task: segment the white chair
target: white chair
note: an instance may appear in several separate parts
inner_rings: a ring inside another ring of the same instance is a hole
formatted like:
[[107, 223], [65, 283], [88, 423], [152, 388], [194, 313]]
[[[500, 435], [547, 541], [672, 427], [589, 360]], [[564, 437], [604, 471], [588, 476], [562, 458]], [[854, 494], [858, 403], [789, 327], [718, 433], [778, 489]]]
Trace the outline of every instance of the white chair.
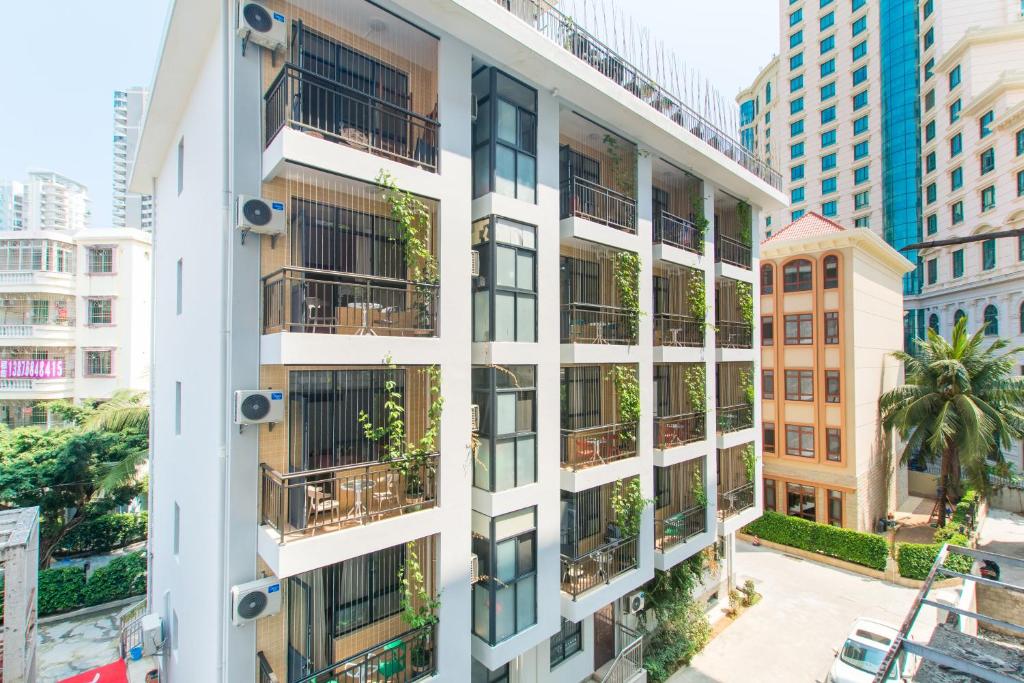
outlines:
[[374, 514], [378, 516], [382, 516], [391, 510], [397, 508], [398, 498], [395, 488], [398, 477], [398, 473], [391, 471], [387, 471], [384, 475], [382, 482], [378, 480], [377, 484], [383, 484], [383, 486], [376, 486], [372, 495], [374, 503]]
[[306, 485], [307, 501], [307, 527], [314, 527], [319, 519], [322, 524], [325, 516], [328, 519], [337, 516], [332, 514], [339, 508], [340, 504], [338, 500], [333, 496], [323, 491], [320, 486], [312, 485]]

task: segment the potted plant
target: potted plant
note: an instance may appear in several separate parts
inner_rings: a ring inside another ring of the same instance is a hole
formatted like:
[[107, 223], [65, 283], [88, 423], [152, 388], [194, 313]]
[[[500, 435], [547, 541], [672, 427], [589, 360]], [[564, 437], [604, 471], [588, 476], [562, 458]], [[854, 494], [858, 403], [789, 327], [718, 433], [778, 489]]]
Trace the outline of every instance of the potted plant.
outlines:
[[399, 578], [402, 590], [401, 599], [402, 619], [414, 634], [410, 654], [410, 661], [414, 674], [419, 675], [425, 674], [433, 668], [433, 628], [438, 622], [437, 612], [441, 602], [427, 590], [421, 567], [415, 549], [415, 542], [410, 541], [407, 545], [406, 564], [399, 571]]

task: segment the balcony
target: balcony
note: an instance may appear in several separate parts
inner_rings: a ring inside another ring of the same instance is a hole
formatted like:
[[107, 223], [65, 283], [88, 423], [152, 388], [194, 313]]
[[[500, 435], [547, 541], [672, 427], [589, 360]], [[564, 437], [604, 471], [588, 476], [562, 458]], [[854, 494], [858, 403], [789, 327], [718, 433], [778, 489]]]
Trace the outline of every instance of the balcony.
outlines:
[[702, 302], [696, 303], [698, 296], [702, 297], [704, 290], [704, 275], [702, 271], [682, 266], [670, 265], [660, 262], [655, 265], [652, 278], [654, 341], [654, 346], [691, 347], [703, 347], [705, 339], [704, 308], [706, 304]]
[[[264, 143], [268, 146], [282, 128], [289, 127], [335, 143], [346, 145], [390, 160], [436, 172], [438, 164], [437, 75], [438, 39], [412, 24], [367, 2], [352, 2], [337, 14], [343, 18], [344, 25], [317, 19], [308, 24], [300, 20], [293, 25], [289, 59], [271, 83], [264, 96]], [[272, 65], [264, 64], [268, 74]]]
[[[638, 566], [638, 534], [629, 534], [631, 530], [622, 526], [623, 522], [632, 523], [627, 518], [615, 513], [611, 505], [611, 499], [616, 486], [631, 486], [635, 478], [627, 481], [604, 485], [574, 493], [562, 490], [561, 555], [561, 587], [574, 601], [586, 592], [606, 584]], [[639, 511], [633, 521], [639, 529]]]
[[723, 277], [716, 280], [716, 348], [751, 349], [753, 345], [753, 289], [750, 283]]
[[622, 282], [633, 279], [639, 288], [639, 275], [628, 271], [633, 259], [626, 258], [634, 253], [596, 246], [562, 245], [560, 261], [561, 301], [560, 339], [562, 344], [595, 344], [634, 345], [638, 343], [640, 316], [639, 311], [625, 306], [626, 294], [635, 295], [635, 289], [628, 293], [622, 290]]
[[716, 196], [715, 211], [715, 261], [748, 270], [752, 270], [752, 242], [754, 230], [750, 205], [721, 193]]
[[706, 439], [706, 414], [702, 412], [692, 412], [683, 414], [655, 417], [654, 421], [655, 437], [655, 448], [666, 449], [684, 445]]
[[717, 431], [720, 433], [727, 433], [745, 429], [749, 429], [753, 427], [753, 411], [750, 405], [744, 403], [728, 406], [724, 406], [717, 408]]
[[75, 373], [75, 352], [74, 348], [52, 347], [35, 347], [1, 346], [0, 351], [0, 392], [5, 398], [16, 399], [29, 399], [62, 398], [70, 394], [73, 389]]
[[707, 496], [704, 486], [704, 458], [697, 458], [667, 467], [655, 467], [655, 548], [663, 552], [706, 531], [706, 512]]
[[575, 599], [593, 588], [610, 583], [612, 579], [638, 567], [638, 538], [633, 538], [611, 541], [580, 556], [572, 558], [563, 555], [561, 559], [561, 590]]
[[656, 550], [664, 552], [705, 532], [707, 527], [706, 521], [707, 511], [705, 507], [701, 505], [674, 512], [668, 513], [661, 519], [655, 518], [655, 544]]
[[3, 298], [3, 304], [0, 310], [0, 343], [8, 339], [31, 339], [35, 343], [50, 341], [71, 343], [74, 335], [76, 300], [73, 296], [42, 294], [33, 295], [21, 294], [12, 294]]
[[755, 391], [753, 383], [753, 362], [721, 362], [716, 365], [717, 381], [717, 396], [716, 401], [717, 411], [717, 430], [719, 434], [753, 428], [753, 408], [755, 397]]
[[702, 231], [698, 229], [694, 223], [687, 219], [676, 216], [666, 211], [661, 211], [655, 218], [653, 240], [654, 244], [666, 244], [700, 255], [704, 254], [704, 236]]
[[752, 481], [732, 489], [720, 492], [718, 498], [718, 514], [720, 519], [724, 520], [736, 515], [745, 510], [752, 508], [754, 505], [754, 485]]
[[638, 425], [639, 414], [636, 409], [639, 389], [636, 367], [631, 365], [573, 365], [562, 367], [560, 381], [562, 387], [561, 404], [561, 463], [563, 470], [576, 471], [613, 462], [635, 456], [637, 451]]
[[685, 314], [663, 313], [655, 313], [653, 317], [654, 333], [654, 346], [685, 347], [704, 347], [704, 321]]
[[634, 235], [637, 226], [636, 195], [637, 150], [634, 144], [571, 112], [563, 112], [560, 121], [560, 170], [561, 218], [578, 217]]
[[717, 462], [718, 472], [718, 515], [720, 520], [726, 520], [754, 507], [755, 499], [754, 480], [756, 476], [756, 459], [753, 442], [719, 450]]
[[[408, 682], [430, 677], [437, 672], [437, 606], [418, 597], [421, 591], [431, 601], [437, 600], [436, 537], [424, 537], [408, 543], [389, 547], [283, 579], [286, 604], [278, 616], [263, 621], [256, 636], [257, 674], [261, 682], [277, 680], [295, 683], [316, 683], [328, 681], [369, 681]], [[411, 598], [411, 609], [423, 610], [429, 617], [427, 625], [411, 629], [406, 622], [404, 602]], [[406, 593], [402, 577], [409, 577], [412, 585]], [[425, 578], [422, 583], [412, 578], [417, 574]]]
[[654, 448], [659, 449], [669, 449], [706, 439], [706, 368], [704, 363], [655, 363], [653, 370], [655, 393]]
[[704, 230], [697, 226], [707, 224], [704, 219], [703, 184], [700, 179], [656, 157], [652, 165], [653, 182], [652, 193], [653, 238], [654, 244], [666, 244], [701, 256], [704, 252]]

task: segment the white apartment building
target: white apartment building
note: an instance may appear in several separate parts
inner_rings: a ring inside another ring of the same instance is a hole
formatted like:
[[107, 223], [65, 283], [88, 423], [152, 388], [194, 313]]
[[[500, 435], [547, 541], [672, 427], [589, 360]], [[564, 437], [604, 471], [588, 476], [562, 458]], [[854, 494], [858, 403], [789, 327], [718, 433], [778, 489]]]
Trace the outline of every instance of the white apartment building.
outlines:
[[140, 87], [126, 89], [115, 91], [113, 97], [113, 204], [112, 219], [114, 227], [135, 227], [148, 231], [152, 229], [152, 196], [128, 192], [127, 187], [132, 170], [149, 94], [148, 90]]
[[91, 214], [89, 193], [86, 186], [72, 179], [52, 171], [29, 171], [24, 191], [24, 203], [23, 228], [31, 231], [54, 231], [73, 233], [88, 227]]
[[[149, 608], [164, 620], [161, 681], [328, 681], [333, 680], [578, 681], [611, 669], [616, 680], [637, 680], [641, 646], [624, 600], [662, 570], [718, 542], [728, 576], [735, 530], [761, 514], [760, 403], [755, 364], [759, 217], [785, 203], [776, 175], [560, 12], [541, 2], [306, 0], [242, 5], [242, 18], [284, 31], [276, 52], [240, 25], [236, 3], [177, 0], [173, 5], [130, 189], [155, 196], [153, 423]], [[264, 577], [280, 580], [281, 611], [235, 626], [231, 588]], [[285, 405], [281, 422], [241, 426], [235, 422], [235, 392], [260, 389]], [[239, 230], [238, 197], [263, 197], [284, 232], [274, 237]], [[401, 577], [413, 577], [409, 603], [420, 619], [408, 620]], [[618, 506], [629, 491], [654, 503]]]
[[24, 228], [24, 185], [17, 181], [0, 180], [0, 230], [19, 230]]
[[147, 390], [149, 385], [151, 306], [151, 247], [149, 234], [135, 229], [92, 229], [72, 234], [54, 231], [24, 231], [0, 237], [0, 422], [10, 427], [52, 424], [52, 416], [38, 403], [55, 399], [106, 399], [119, 389]]

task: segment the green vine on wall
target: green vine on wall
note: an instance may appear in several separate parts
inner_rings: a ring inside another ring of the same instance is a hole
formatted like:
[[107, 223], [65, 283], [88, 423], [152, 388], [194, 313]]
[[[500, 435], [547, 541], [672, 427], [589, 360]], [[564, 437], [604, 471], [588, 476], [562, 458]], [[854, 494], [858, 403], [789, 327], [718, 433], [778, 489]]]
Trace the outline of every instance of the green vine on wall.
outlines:
[[703, 234], [711, 223], [706, 216], [704, 198], [698, 194], [693, 197], [691, 204], [691, 211], [694, 217], [693, 222], [696, 228]]
[[698, 506], [703, 507], [707, 506], [707, 494], [704, 486], [700, 467], [694, 467], [691, 485], [693, 491], [695, 502]]
[[707, 304], [706, 286], [702, 271], [691, 271], [688, 277], [687, 286], [687, 296], [690, 312], [697, 322], [701, 327], [702, 332], [706, 331], [710, 325], [707, 320], [708, 309]]
[[437, 260], [431, 250], [432, 216], [427, 206], [416, 196], [399, 188], [394, 179], [387, 171], [381, 169], [375, 181], [384, 189], [384, 199], [389, 205], [392, 217], [398, 225], [403, 243], [405, 264], [414, 282], [434, 285], [438, 283], [439, 275]]
[[653, 504], [654, 500], [643, 497], [639, 478], [633, 478], [624, 485], [622, 480], [617, 480], [613, 486], [611, 502], [616, 521], [623, 538], [633, 538], [638, 536], [640, 531], [643, 510], [648, 506]]
[[755, 396], [753, 380], [753, 371], [741, 368], [739, 371], [740, 381], [740, 385], [744, 395], [744, 400], [748, 407], [753, 408]]
[[[412, 631], [420, 630], [437, 624], [439, 620], [437, 613], [440, 607], [440, 600], [427, 590], [425, 579], [415, 548], [415, 541], [409, 541], [406, 546], [406, 566], [399, 568], [398, 577], [401, 587], [400, 607], [402, 611], [401, 618]], [[421, 666], [429, 660], [428, 648], [430, 641], [430, 633], [423, 632], [415, 639], [411, 655], [413, 666]]]
[[641, 314], [639, 292], [639, 282], [641, 266], [641, 259], [637, 253], [626, 251], [621, 251], [616, 254], [614, 265], [614, 278], [620, 301], [621, 307], [627, 311], [627, 327], [631, 337], [635, 338], [639, 331], [639, 319]]
[[630, 159], [630, 155], [617, 138], [610, 134], [605, 134], [603, 140], [606, 147], [606, 152], [611, 161], [612, 179], [616, 186], [614, 190], [631, 197], [635, 196], [635, 159]]
[[689, 365], [684, 372], [683, 378], [689, 399], [693, 412], [700, 413], [705, 413], [707, 400], [706, 393], [706, 379], [705, 368], [703, 364]]
[[754, 445], [751, 443], [745, 446], [742, 455], [742, 457], [748, 482], [752, 482], [755, 480], [756, 472], [756, 459]]
[[736, 284], [736, 293], [740, 312], [741, 320], [748, 325], [753, 325], [754, 314], [753, 309], [753, 291], [751, 283], [739, 281]]
[[636, 440], [635, 425], [639, 422], [641, 413], [640, 402], [640, 389], [636, 370], [632, 367], [625, 365], [613, 365], [608, 376], [613, 383], [618, 403], [618, 421], [625, 426], [620, 430], [619, 438], [632, 442]]
[[742, 201], [738, 203], [737, 214], [739, 222], [740, 239], [743, 244], [750, 246], [752, 245], [752, 214], [750, 205]]

